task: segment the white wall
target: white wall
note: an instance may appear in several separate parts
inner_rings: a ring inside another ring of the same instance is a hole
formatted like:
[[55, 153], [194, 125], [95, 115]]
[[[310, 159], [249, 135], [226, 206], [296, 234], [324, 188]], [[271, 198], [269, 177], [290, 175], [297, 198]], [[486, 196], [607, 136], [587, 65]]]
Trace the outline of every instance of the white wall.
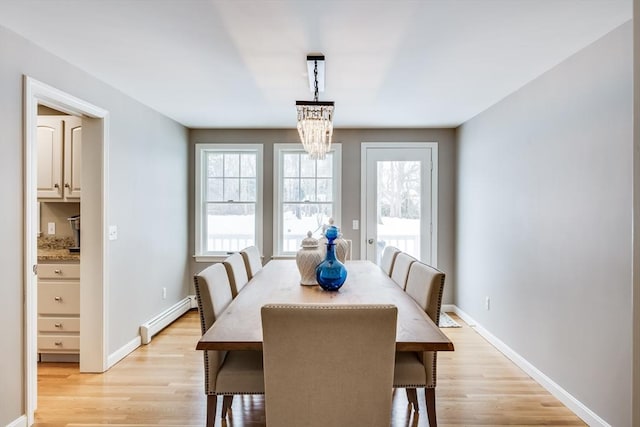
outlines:
[[[458, 129], [458, 174], [456, 263], [457, 267], [457, 305], [514, 350], [611, 425], [631, 426], [631, 339], [632, 315], [631, 300], [632, 240], [632, 23], [628, 22], [466, 123]], [[491, 311], [484, 309], [485, 296], [491, 297]]]
[[[0, 289], [0, 324], [4, 325], [0, 345], [0, 425], [6, 425], [25, 412], [23, 380], [23, 226], [23, 78], [25, 74], [93, 104], [110, 111], [109, 195], [108, 220], [119, 228], [119, 239], [109, 243], [109, 271], [110, 283], [106, 284], [109, 302], [108, 313], [109, 319], [108, 352], [112, 353], [136, 337], [139, 325], [186, 295], [189, 289], [187, 250], [187, 207], [188, 133], [184, 127], [148, 108], [0, 26], [0, 121], [2, 132], [0, 143], [0, 254], [0, 270], [2, 274]], [[167, 300], [162, 300], [161, 287], [167, 287]]]

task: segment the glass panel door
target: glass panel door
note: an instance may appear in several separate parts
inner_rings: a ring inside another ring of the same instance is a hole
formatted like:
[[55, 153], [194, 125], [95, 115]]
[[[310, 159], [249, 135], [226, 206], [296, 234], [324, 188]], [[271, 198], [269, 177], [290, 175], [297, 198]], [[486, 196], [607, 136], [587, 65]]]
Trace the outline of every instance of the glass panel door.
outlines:
[[431, 162], [432, 153], [430, 148], [397, 147], [391, 148], [365, 147], [366, 166], [365, 191], [366, 216], [364, 225], [366, 259], [379, 263], [382, 252], [386, 246], [394, 246], [425, 262], [432, 263], [431, 245], [432, 241]]

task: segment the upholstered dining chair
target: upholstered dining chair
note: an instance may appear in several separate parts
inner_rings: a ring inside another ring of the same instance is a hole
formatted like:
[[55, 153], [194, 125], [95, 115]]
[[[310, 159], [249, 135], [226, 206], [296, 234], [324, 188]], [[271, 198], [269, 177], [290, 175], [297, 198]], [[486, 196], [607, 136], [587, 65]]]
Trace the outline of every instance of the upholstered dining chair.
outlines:
[[[264, 394], [264, 377], [262, 365], [262, 352], [256, 351], [230, 351], [226, 352], [210, 351], [204, 351], [205, 394], [207, 395], [207, 427], [214, 427], [218, 395], [223, 395], [222, 418], [226, 417], [227, 410], [231, 407], [233, 395], [238, 394]], [[231, 289], [225, 267], [218, 263], [208, 267], [194, 277], [196, 295], [201, 324], [201, 329], [203, 334], [207, 331], [232, 300]]]
[[381, 257], [380, 266], [387, 275], [391, 276], [392, 271], [394, 262], [396, 257], [401, 251], [397, 248], [393, 246], [385, 246]]
[[263, 349], [265, 377], [265, 400], [266, 422], [269, 427], [303, 426], [310, 427], [341, 426], [389, 426], [391, 421], [392, 390], [397, 314], [397, 308], [392, 305], [302, 305], [283, 304], [262, 306]]
[[241, 256], [242, 255], [245, 266], [249, 280], [252, 278], [263, 268], [261, 256], [259, 250], [256, 246], [249, 246], [240, 251]]
[[399, 285], [401, 288], [405, 289], [409, 270], [412, 264], [417, 261], [416, 258], [413, 257], [404, 252], [401, 252], [396, 255], [393, 265], [393, 268], [391, 273], [391, 277], [395, 283]]
[[231, 288], [232, 297], [235, 298], [237, 295], [248, 282], [249, 280], [243, 257], [240, 253], [234, 253], [226, 258], [223, 262], [225, 268], [228, 276]]
[[[394, 388], [406, 388], [407, 396], [415, 411], [419, 410], [416, 387], [425, 387], [425, 401], [430, 427], [437, 426], [435, 396], [437, 357], [437, 352], [428, 351], [426, 352], [397, 352], [394, 373]], [[410, 267], [405, 290], [423, 309], [435, 324], [439, 325], [440, 312], [445, 278], [444, 273], [422, 262], [413, 262]]]

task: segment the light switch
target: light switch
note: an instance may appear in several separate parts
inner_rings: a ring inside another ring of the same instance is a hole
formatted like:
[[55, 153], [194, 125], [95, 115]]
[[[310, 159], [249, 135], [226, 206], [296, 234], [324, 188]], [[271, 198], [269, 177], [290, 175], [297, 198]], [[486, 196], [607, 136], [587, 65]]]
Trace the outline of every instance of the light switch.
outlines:
[[48, 229], [47, 233], [50, 235], [55, 235], [56, 231], [55, 222], [49, 222], [48, 225]]
[[113, 225], [109, 226], [108, 236], [109, 240], [117, 240], [118, 236], [117, 226], [116, 225]]
[[355, 219], [354, 218], [352, 225], [352, 229], [354, 230], [358, 230], [359, 228], [359, 220]]

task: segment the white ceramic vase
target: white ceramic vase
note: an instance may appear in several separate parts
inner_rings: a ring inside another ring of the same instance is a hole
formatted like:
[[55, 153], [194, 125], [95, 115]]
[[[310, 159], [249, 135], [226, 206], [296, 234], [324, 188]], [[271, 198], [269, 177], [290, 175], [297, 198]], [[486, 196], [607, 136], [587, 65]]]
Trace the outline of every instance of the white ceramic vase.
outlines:
[[313, 238], [311, 231], [309, 231], [306, 238], [302, 242], [301, 246], [296, 255], [296, 264], [301, 275], [300, 284], [303, 285], [317, 285], [316, 274], [316, 267], [323, 261], [324, 256], [318, 245], [318, 240]]

